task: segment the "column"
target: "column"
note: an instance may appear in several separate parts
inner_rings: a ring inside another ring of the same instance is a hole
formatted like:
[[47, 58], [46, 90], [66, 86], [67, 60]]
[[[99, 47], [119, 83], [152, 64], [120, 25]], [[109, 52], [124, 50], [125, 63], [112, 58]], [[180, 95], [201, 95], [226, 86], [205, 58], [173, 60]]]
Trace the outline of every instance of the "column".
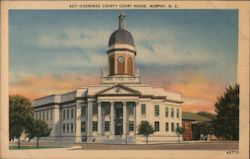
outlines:
[[77, 100], [76, 102], [75, 113], [75, 142], [81, 142], [81, 101]]
[[93, 118], [92, 112], [93, 114], [93, 99], [88, 99], [88, 103], [87, 107], [88, 113], [87, 112], [88, 118], [88, 122], [87, 127], [88, 125], [87, 130], [87, 136], [88, 142], [92, 142], [92, 128], [93, 130], [92, 126]]
[[98, 135], [102, 135], [102, 108], [101, 110], [102, 106], [101, 108], [101, 103], [102, 102], [98, 103]]
[[126, 137], [127, 133], [127, 107], [126, 102], [123, 102], [123, 137], [125, 135]]
[[136, 105], [137, 105], [135, 101], [134, 106], [134, 134], [138, 133], [137, 132], [136, 119]]
[[114, 115], [115, 111], [114, 113], [114, 102], [111, 102], [110, 105], [111, 108], [109, 109], [111, 110], [110, 113], [110, 134], [111, 136], [115, 135], [115, 130], [114, 132], [115, 128]]
[[60, 107], [59, 105], [55, 105], [53, 111], [52, 110], [53, 114], [53, 126], [51, 134], [51, 136], [55, 136], [55, 140], [58, 141], [62, 140], [61, 139], [61, 138], [57, 136], [61, 136], [62, 131], [61, 127], [62, 128], [61, 124], [63, 123], [60, 121], [61, 116], [60, 111]]

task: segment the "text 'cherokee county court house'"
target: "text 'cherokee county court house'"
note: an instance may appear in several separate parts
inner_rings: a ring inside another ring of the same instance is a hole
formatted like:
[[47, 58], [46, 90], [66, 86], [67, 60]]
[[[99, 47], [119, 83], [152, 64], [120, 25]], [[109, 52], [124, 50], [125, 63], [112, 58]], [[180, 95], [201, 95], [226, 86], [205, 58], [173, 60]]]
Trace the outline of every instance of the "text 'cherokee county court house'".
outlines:
[[142, 121], [147, 121], [153, 126], [156, 131], [149, 139], [149, 142], [173, 142], [178, 140], [176, 133], [176, 127], [181, 126], [182, 120], [182, 115], [181, 104], [183, 103], [181, 94], [166, 91], [162, 88], [156, 87], [141, 83], [139, 72], [135, 64], [136, 62], [135, 57], [137, 53], [132, 35], [124, 28], [125, 20], [125, 16], [121, 14], [119, 17], [119, 27], [110, 37], [107, 53], [108, 63], [108, 69], [106, 72], [102, 71], [101, 76], [101, 81], [99, 85], [91, 85], [87, 87], [79, 88], [73, 91], [63, 94], [55, 94], [33, 100], [34, 115], [35, 119], [45, 120], [52, 130], [50, 136], [43, 139], [53, 141], [91, 142], [102, 143], [145, 143], [145, 137], [138, 134], [138, 128]]

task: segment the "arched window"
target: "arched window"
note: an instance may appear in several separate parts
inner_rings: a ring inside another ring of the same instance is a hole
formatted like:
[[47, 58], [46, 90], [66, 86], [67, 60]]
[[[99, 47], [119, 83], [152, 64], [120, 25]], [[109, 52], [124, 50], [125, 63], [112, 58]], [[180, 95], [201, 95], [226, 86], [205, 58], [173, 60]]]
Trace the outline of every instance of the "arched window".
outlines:
[[133, 61], [131, 57], [129, 57], [128, 60], [128, 73], [129, 75], [133, 75]]
[[110, 75], [114, 75], [114, 57], [111, 57], [110, 60]]
[[118, 69], [118, 74], [122, 75], [123, 74], [125, 73], [125, 61], [123, 56], [119, 56], [117, 59], [117, 61], [118, 65], [117, 63]]

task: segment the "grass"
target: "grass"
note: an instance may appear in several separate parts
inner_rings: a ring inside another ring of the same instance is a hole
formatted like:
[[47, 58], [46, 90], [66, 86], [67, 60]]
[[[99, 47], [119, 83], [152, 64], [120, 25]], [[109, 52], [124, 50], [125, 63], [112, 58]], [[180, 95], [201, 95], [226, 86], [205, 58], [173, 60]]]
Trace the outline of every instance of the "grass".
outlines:
[[[41, 149], [56, 148], [64, 148], [66, 147], [54, 146], [40, 146], [37, 148], [37, 146], [22, 146], [21, 144], [20, 149], [21, 150], [22, 149]], [[18, 146], [9, 146], [9, 149], [12, 150], [18, 150]]]

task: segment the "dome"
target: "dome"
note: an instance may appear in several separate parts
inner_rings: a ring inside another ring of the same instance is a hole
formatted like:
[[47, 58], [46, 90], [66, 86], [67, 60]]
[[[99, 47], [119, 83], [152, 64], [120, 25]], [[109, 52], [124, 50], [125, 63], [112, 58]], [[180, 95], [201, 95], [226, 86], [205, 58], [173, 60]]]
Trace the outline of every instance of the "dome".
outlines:
[[119, 29], [118, 29], [114, 32], [111, 34], [109, 41], [109, 46], [110, 46], [114, 44], [127, 44], [132, 46], [135, 47], [133, 38], [131, 33], [128, 31], [124, 29], [125, 21], [125, 16], [121, 14], [119, 16]]
[[135, 47], [133, 38], [131, 33], [124, 29], [120, 28], [119, 29], [112, 33], [112, 35], [110, 37], [109, 42], [109, 46], [113, 45], [114, 44], [127, 44], [132, 46]]

